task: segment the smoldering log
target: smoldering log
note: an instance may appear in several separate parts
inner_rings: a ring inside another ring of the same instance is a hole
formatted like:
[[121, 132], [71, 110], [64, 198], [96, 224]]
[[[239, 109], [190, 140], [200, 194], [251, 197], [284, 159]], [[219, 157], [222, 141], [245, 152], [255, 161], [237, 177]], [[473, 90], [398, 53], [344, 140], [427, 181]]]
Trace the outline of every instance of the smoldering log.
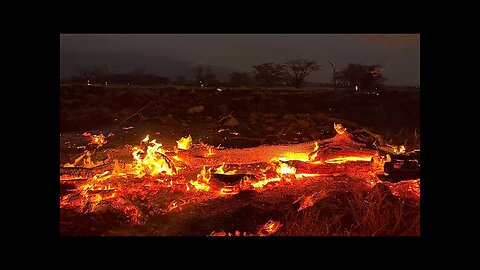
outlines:
[[[314, 152], [315, 141], [312, 142], [288, 145], [259, 146], [251, 148], [215, 150], [213, 155], [206, 157], [203, 150], [182, 151], [177, 154], [189, 167], [199, 167], [204, 165], [209, 166], [219, 166], [224, 162], [234, 164], [246, 164], [270, 162], [272, 159], [298, 155], [304, 155], [308, 160], [308, 153]], [[364, 148], [365, 145], [354, 141], [351, 135], [346, 132], [345, 133], [336, 135], [335, 137], [317, 142], [319, 149], [314, 153], [318, 153], [314, 161], [322, 162], [331, 159], [352, 156], [371, 157], [377, 153], [377, 150], [368, 149]]]
[[336, 176], [338, 175], [353, 174], [371, 172], [375, 171], [374, 165], [372, 161], [365, 161], [347, 162], [338, 164], [320, 163], [312, 163], [297, 161], [292, 161], [288, 164], [296, 168], [296, 174], [319, 174], [323, 176], [331, 175]]
[[[112, 171], [114, 168], [114, 162], [109, 162], [107, 163], [90, 168], [80, 167], [60, 167], [60, 181], [74, 181], [87, 180], [95, 175], [104, 173], [106, 171]], [[124, 168], [127, 163], [123, 162], [119, 162], [119, 167]]]
[[[275, 159], [279, 159], [284, 161], [299, 159], [300, 156], [305, 161], [313, 161], [313, 163], [321, 166], [315, 169], [323, 170], [327, 174], [340, 173], [341, 168], [346, 165], [334, 164], [329, 165], [329, 162], [336, 163], [341, 163], [343, 158], [346, 161], [368, 161], [379, 151], [364, 148], [365, 145], [354, 141], [353, 136], [346, 132], [338, 133], [334, 138], [319, 141], [289, 145], [258, 146], [254, 148], [214, 150], [213, 155], [208, 155], [208, 150], [204, 147], [193, 147], [189, 150], [181, 150], [177, 152], [167, 152], [166, 155], [170, 160], [173, 156], [177, 156], [174, 162], [177, 165], [181, 165], [193, 169], [201, 168], [202, 166], [215, 167], [225, 164], [234, 164], [238, 165], [242, 168], [249, 167], [253, 164], [266, 164], [270, 163]], [[113, 161], [107, 164], [91, 168], [85, 168], [77, 167], [60, 169], [61, 180], [76, 179], [85, 179], [104, 172], [108, 170], [113, 170]], [[248, 168], [247, 173], [259, 173]], [[314, 150], [316, 144], [318, 145], [318, 149]], [[123, 167], [126, 163], [120, 163]]]

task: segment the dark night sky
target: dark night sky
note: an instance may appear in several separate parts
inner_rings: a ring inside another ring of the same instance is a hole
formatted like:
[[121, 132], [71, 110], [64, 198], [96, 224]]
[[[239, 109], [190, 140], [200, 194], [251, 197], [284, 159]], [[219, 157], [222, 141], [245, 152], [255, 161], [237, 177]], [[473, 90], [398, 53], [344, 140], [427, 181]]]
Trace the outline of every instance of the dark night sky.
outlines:
[[326, 60], [333, 61], [338, 71], [349, 63], [380, 64], [384, 66], [384, 76], [388, 78], [387, 84], [419, 86], [420, 80], [420, 34], [399, 35], [329, 34], [165, 34], [147, 35], [131, 34], [61, 34], [60, 39], [60, 77], [71, 76], [76, 66], [106, 65], [113, 72], [128, 72], [137, 67], [144, 67], [146, 71], [168, 76], [183, 75], [191, 76], [193, 66], [200, 64], [211, 65], [221, 79], [226, 79], [230, 71], [241, 71], [252, 72], [253, 65], [269, 62], [281, 63], [296, 58], [304, 58], [316, 60], [322, 67], [322, 71], [312, 73], [306, 80], [318, 82], [329, 82], [333, 73]]

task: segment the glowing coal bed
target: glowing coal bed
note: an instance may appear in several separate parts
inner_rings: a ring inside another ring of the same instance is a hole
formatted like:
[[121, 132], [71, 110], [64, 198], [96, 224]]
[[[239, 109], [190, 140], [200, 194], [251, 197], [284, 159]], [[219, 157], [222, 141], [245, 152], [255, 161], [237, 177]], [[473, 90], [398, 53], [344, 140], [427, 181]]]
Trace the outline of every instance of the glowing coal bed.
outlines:
[[303, 211], [325, 199], [332, 198], [348, 190], [367, 191], [379, 184], [387, 186], [396, 197], [419, 202], [420, 190], [420, 179], [405, 180], [397, 183], [382, 181], [380, 177], [385, 175], [384, 164], [391, 161], [390, 155], [381, 153], [376, 149], [369, 149], [359, 142], [340, 124], [335, 124], [336, 135], [330, 139], [292, 145], [263, 146], [241, 149], [218, 149], [210, 145], [193, 143], [191, 136], [180, 138], [173, 149], [165, 149], [159, 138], [150, 138], [149, 134], [136, 146], [111, 150], [116, 153], [129, 152], [130, 160], [109, 157], [104, 160], [96, 160], [96, 150], [107, 145], [109, 136], [82, 134], [90, 139], [89, 144], [98, 146], [93, 150], [86, 150], [82, 155], [60, 167], [60, 224], [62, 235], [184, 235], [207, 236], [270, 236], [282, 231], [283, 219], [286, 210]]

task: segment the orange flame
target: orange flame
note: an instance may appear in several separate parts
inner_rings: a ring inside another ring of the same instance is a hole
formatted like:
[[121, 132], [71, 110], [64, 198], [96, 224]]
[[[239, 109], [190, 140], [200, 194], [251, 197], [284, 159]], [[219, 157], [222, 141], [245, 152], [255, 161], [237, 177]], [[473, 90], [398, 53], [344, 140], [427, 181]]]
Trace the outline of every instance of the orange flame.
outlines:
[[272, 178], [267, 178], [266, 174], [265, 176], [264, 174], [264, 180], [260, 180], [256, 182], [250, 182], [250, 179], [247, 177], [245, 177], [245, 181], [246, 183], [250, 183], [251, 186], [257, 189], [261, 189], [262, 188], [269, 183], [273, 182], [277, 182], [281, 180], [281, 178], [280, 177]]
[[309, 161], [314, 161], [316, 158], [318, 154], [318, 151], [319, 147], [318, 142], [315, 142], [315, 146], [313, 151], [309, 156]]
[[192, 144], [192, 139], [190, 135], [187, 137], [182, 137], [180, 140], [176, 141], [178, 149], [185, 150], [189, 150], [191, 148]]
[[81, 165], [81, 167], [88, 168], [92, 168], [104, 164], [101, 162], [96, 162], [92, 161], [92, 153], [89, 151], [87, 149], [84, 153], [77, 158], [75, 160], [73, 163], [67, 163], [62, 166], [65, 167], [77, 167], [81, 161], [83, 161], [83, 165]]
[[210, 167], [207, 171], [205, 166], [205, 164], [199, 174], [197, 174], [197, 180], [194, 181], [192, 180], [191, 179], [190, 184], [195, 187], [196, 190], [208, 191], [210, 188], [210, 186], [208, 184], [211, 178], [211, 169]]
[[346, 130], [345, 126], [344, 128], [343, 125], [334, 123], [334, 128], [338, 134], [343, 134]]
[[284, 174], [295, 174], [296, 172], [296, 168], [288, 165], [289, 164], [284, 163], [280, 163], [280, 165], [276, 170], [276, 172], [283, 175]]
[[216, 167], [215, 173], [218, 174], [232, 175], [236, 173], [236, 170], [233, 170], [225, 172], [224, 170], [225, 162], [223, 162], [222, 165], [217, 168]]
[[98, 135], [91, 135], [90, 138], [91, 140], [89, 144], [97, 144], [99, 148], [107, 143], [107, 141], [104, 135], [102, 134]]
[[[146, 174], [153, 176], [160, 174], [170, 175], [174, 175], [178, 172], [176, 168], [167, 156], [166, 156], [161, 143], [157, 143], [155, 139], [150, 141], [148, 146], [146, 152], [139, 147], [134, 147], [132, 154], [135, 160], [134, 163], [128, 166], [129, 174], [133, 174], [139, 176], [137, 177], [142, 177]], [[147, 136], [142, 142], [148, 141], [148, 134]], [[142, 155], [144, 156], [142, 159]]]
[[239, 191], [239, 190], [234, 187], [225, 187], [223, 188], [219, 191], [220, 196], [221, 195], [234, 195], [240, 192]]
[[405, 146], [403, 145], [399, 145], [401, 146], [394, 146], [393, 148], [393, 152], [394, 150], [395, 154], [401, 154], [405, 153]]

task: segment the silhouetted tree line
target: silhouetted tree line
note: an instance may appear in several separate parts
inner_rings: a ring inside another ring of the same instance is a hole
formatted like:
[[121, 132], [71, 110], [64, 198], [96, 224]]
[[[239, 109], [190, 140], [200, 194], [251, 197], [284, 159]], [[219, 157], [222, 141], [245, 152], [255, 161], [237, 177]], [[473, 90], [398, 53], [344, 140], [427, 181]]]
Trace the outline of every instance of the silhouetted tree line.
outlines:
[[[144, 68], [137, 68], [129, 73], [110, 73], [107, 67], [77, 68], [75, 74], [64, 82], [72, 83], [109, 84], [146, 85], [165, 85], [169, 84], [182, 85], [194, 85], [203, 87], [232, 86], [289, 86], [300, 87], [305, 84], [305, 78], [313, 72], [321, 70], [321, 67], [314, 60], [300, 59], [294, 59], [283, 64], [273, 63], [264, 63], [253, 66], [253, 71], [252, 75], [246, 72], [234, 72], [230, 73], [228, 82], [222, 83], [218, 80], [216, 75], [209, 66], [200, 65], [193, 69], [193, 82], [188, 82], [186, 76], [182, 75], [176, 76], [175, 80], [172, 81], [167, 77], [145, 72]], [[338, 71], [332, 62], [328, 61], [332, 69], [332, 82], [320, 84], [324, 86], [333, 86], [336, 91], [339, 88], [346, 88], [352, 90], [362, 91], [382, 87], [383, 83], [386, 79], [383, 77], [380, 65], [369, 65], [355, 64], [351, 63], [342, 70]]]

